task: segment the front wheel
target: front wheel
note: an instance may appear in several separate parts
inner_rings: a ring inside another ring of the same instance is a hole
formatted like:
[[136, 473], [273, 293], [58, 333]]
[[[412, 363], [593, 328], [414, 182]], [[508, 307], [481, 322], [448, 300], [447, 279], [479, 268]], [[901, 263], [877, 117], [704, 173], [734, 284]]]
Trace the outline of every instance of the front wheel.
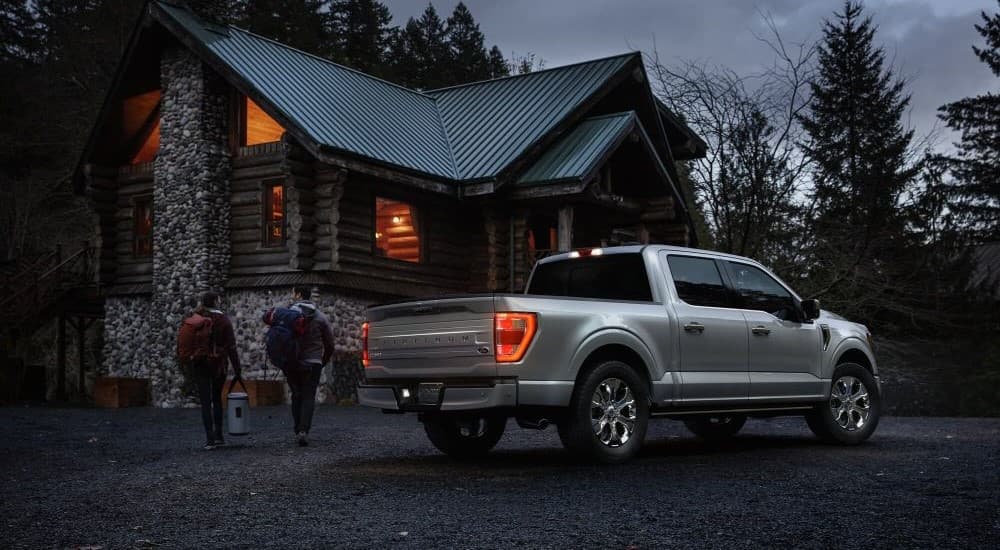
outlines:
[[484, 456], [499, 442], [505, 430], [507, 418], [499, 416], [471, 416], [442, 415], [424, 417], [423, 422], [425, 431], [432, 444], [442, 452], [451, 457], [462, 460], [477, 458]]
[[747, 419], [745, 415], [722, 415], [718, 416], [712, 416], [693, 418], [684, 421], [686, 427], [695, 435], [707, 441], [720, 441], [733, 436], [743, 427]]
[[606, 463], [615, 463], [624, 461], [635, 455], [641, 447], [646, 432], [649, 415], [649, 402], [647, 384], [630, 365], [614, 360], [601, 363], [590, 370], [577, 382], [567, 417], [558, 425], [560, 438], [566, 448], [573, 452]]
[[868, 439], [876, 428], [880, 418], [881, 406], [881, 398], [876, 381], [870, 372], [862, 366], [854, 363], [845, 363], [838, 366], [834, 372], [829, 398], [807, 414], [806, 419], [811, 430], [824, 441], [846, 445], [857, 445]]

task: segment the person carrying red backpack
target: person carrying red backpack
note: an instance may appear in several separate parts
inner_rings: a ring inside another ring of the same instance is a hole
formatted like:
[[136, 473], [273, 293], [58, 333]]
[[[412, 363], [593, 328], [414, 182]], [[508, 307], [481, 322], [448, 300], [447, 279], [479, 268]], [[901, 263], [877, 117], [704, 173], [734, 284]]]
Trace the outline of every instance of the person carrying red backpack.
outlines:
[[201, 406], [202, 418], [207, 440], [205, 448], [210, 449], [224, 444], [223, 434], [222, 394], [227, 372], [227, 361], [233, 366], [235, 380], [241, 379], [242, 373], [232, 324], [228, 317], [219, 309], [219, 295], [213, 292], [207, 292], [202, 295], [200, 303], [194, 311], [182, 321], [178, 334], [177, 348], [178, 358], [183, 367], [194, 376], [198, 389]]

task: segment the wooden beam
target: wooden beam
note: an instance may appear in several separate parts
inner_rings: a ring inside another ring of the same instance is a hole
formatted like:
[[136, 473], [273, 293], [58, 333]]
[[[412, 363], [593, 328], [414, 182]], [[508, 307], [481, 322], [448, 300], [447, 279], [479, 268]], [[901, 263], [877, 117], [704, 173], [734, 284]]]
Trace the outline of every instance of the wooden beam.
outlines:
[[57, 387], [56, 396], [57, 400], [66, 400], [65, 384], [66, 374], [66, 318], [64, 314], [60, 314], [58, 318], [57, 341]]
[[574, 213], [573, 206], [564, 206], [559, 209], [558, 214], [558, 250], [562, 252], [568, 251], [572, 249]]
[[85, 396], [85, 379], [84, 375], [85, 367], [85, 334], [89, 324], [82, 318], [78, 318], [76, 325], [77, 341], [78, 363], [78, 387], [79, 397], [82, 402]]

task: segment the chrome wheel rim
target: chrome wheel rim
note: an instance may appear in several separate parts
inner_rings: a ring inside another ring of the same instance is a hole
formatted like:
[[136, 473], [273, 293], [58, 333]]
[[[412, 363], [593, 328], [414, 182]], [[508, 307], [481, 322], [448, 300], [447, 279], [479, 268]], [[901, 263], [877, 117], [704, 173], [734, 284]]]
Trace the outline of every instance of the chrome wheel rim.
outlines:
[[867, 387], [861, 380], [853, 376], [842, 376], [835, 381], [832, 387], [829, 404], [833, 418], [840, 428], [850, 432], [862, 429], [866, 426], [871, 412], [871, 404]]
[[591, 420], [594, 433], [600, 442], [609, 447], [619, 447], [627, 443], [632, 436], [635, 428], [638, 413], [634, 397], [628, 385], [619, 378], [607, 378], [597, 386], [592, 397], [591, 410]]

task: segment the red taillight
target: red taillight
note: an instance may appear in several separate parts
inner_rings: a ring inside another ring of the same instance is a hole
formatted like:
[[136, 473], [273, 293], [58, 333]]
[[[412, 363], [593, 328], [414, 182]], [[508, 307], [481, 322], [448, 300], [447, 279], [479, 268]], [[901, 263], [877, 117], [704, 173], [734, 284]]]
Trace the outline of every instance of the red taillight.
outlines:
[[365, 322], [362, 326], [362, 341], [363, 345], [362, 356], [363, 366], [367, 367], [370, 363], [368, 345], [369, 323]]
[[504, 312], [495, 314], [494, 322], [495, 328], [495, 361], [504, 363], [521, 361], [536, 332], [536, 313], [520, 313]]

